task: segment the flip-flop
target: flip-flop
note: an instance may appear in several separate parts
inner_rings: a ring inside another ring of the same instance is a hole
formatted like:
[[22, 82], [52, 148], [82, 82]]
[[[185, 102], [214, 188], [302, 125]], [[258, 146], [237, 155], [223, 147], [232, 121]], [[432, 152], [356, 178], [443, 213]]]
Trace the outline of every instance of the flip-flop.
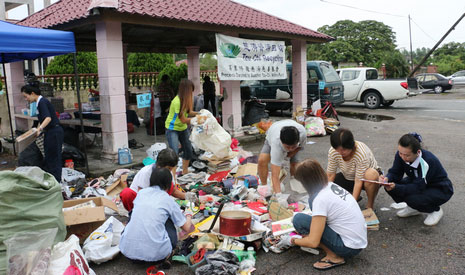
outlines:
[[338, 266], [344, 265], [346, 263], [345, 261], [338, 263], [333, 262], [329, 260], [320, 260], [316, 263], [324, 263], [329, 264], [329, 266], [321, 267], [317, 267], [313, 265], [314, 268], [318, 270], [326, 270], [331, 269]]

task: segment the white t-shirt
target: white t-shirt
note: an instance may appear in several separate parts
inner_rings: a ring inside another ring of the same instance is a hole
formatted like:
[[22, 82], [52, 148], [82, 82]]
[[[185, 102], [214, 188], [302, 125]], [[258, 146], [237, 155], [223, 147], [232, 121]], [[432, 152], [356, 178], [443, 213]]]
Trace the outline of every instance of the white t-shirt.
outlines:
[[150, 186], [150, 179], [152, 171], [153, 168], [155, 164], [151, 164], [153, 165], [148, 165], [143, 167], [135, 176], [131, 184], [130, 188], [137, 193], [140, 189], [142, 189], [146, 188]]
[[367, 229], [364, 217], [359, 206], [351, 194], [337, 184], [331, 182], [319, 192], [313, 201], [312, 206], [312, 216], [325, 216], [327, 219], [327, 225], [334, 231], [339, 234], [345, 246], [354, 249], [362, 249], [367, 247]]
[[304, 148], [306, 141], [307, 135], [306, 137], [306, 132], [305, 127], [293, 120], [286, 119], [288, 120], [283, 120], [273, 123], [270, 127], [267, 132], [266, 139], [271, 148], [270, 154], [271, 160], [271, 164], [278, 166], [282, 166], [284, 158], [287, 156], [287, 152], [283, 146], [280, 137], [281, 129], [286, 126], [292, 126], [298, 129], [299, 135], [299, 147]]

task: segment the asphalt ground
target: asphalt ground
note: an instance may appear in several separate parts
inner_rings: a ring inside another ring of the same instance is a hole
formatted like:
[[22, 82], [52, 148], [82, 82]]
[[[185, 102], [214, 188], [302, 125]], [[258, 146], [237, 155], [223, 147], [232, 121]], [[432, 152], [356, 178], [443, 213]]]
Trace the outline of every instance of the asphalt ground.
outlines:
[[[446, 170], [454, 186], [455, 195], [443, 206], [444, 216], [438, 225], [430, 227], [423, 224], [425, 216], [417, 216], [406, 218], [398, 218], [394, 209], [382, 212], [381, 208], [389, 207], [393, 201], [384, 190], [380, 191], [375, 203], [375, 210], [380, 222], [380, 231], [368, 231], [368, 247], [357, 256], [348, 260], [345, 265], [325, 272], [325, 274], [465, 274], [465, 208], [463, 203], [465, 199], [463, 173], [465, 165], [465, 89], [456, 89], [443, 94], [424, 94], [396, 102], [391, 107], [369, 110], [357, 103], [347, 103], [337, 108], [338, 111], [355, 114], [370, 114], [369, 118], [359, 115], [363, 119], [340, 116], [341, 126], [350, 129], [354, 134], [356, 140], [366, 143], [372, 150], [380, 166], [386, 171], [390, 168], [396, 152], [397, 141], [403, 134], [414, 131], [422, 135], [425, 147], [437, 156]], [[322, 272], [313, 269], [312, 265], [323, 256], [310, 254], [295, 247], [281, 254], [266, 253], [262, 250], [258, 252], [256, 265], [257, 271], [253, 274], [305, 274]], [[99, 265], [91, 264], [96, 274], [144, 274], [147, 266], [134, 264], [120, 254], [112, 261]], [[325, 168], [327, 164], [327, 153], [330, 146], [329, 136], [308, 138], [316, 144], [306, 145], [304, 153], [306, 158], [313, 158], [319, 161]], [[165, 274], [188, 274], [192, 272], [185, 264], [174, 263], [170, 270], [165, 270]], [[261, 141], [242, 145], [246, 149], [258, 155], [262, 145]], [[367, 196], [363, 193], [363, 199], [359, 204], [364, 209]], [[375, 122], [382, 115], [392, 118]]]

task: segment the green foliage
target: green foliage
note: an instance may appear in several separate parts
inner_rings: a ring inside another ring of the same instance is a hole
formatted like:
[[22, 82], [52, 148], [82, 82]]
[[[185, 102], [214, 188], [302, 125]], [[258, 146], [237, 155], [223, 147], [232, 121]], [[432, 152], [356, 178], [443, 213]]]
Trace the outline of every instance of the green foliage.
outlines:
[[3, 84], [1, 80], [0, 81], [0, 92], [2, 90], [3, 86]]
[[395, 49], [395, 34], [390, 27], [381, 22], [370, 20], [361, 21], [357, 23], [350, 20], [341, 20], [330, 26], [326, 24], [317, 30], [336, 38], [336, 40], [323, 44], [315, 44], [309, 46], [309, 56], [313, 59], [318, 59], [330, 61], [334, 64], [342, 62], [362, 62], [367, 66], [373, 66], [378, 60], [380, 53], [392, 51]]
[[[45, 73], [46, 75], [63, 74], [74, 74], [74, 67], [73, 54], [65, 54], [67, 55], [62, 55], [54, 57], [53, 59], [47, 67]], [[83, 73], [97, 73], [97, 57], [95, 52], [77, 52], [77, 65], [78, 73], [82, 74]]]
[[409, 72], [409, 68], [405, 58], [403, 54], [399, 50], [395, 50], [391, 52], [383, 52], [379, 57], [377, 61], [374, 66], [376, 68], [381, 68], [384, 62], [386, 69], [386, 78], [402, 78], [407, 76]]
[[173, 57], [171, 54], [151, 53], [129, 53], [127, 58], [128, 68], [129, 72], [159, 72], [165, 68], [168, 64], [174, 64]]
[[165, 66], [163, 70], [161, 70], [157, 80], [157, 86], [161, 81], [161, 79], [164, 74], [168, 75], [170, 80], [170, 84], [172, 85], [173, 89], [176, 95], [177, 93], [179, 84], [181, 79], [183, 78], [187, 78], [187, 65], [183, 64], [182, 63], [179, 67], [173, 64], [168, 64], [170, 65]]
[[442, 55], [440, 59], [439, 58], [437, 62], [433, 63], [438, 66], [438, 72], [446, 76], [450, 75], [458, 71], [465, 69], [465, 63], [463, 60], [463, 54], [462, 56], [458, 55]]
[[215, 70], [217, 66], [218, 61], [217, 60], [216, 53], [206, 53], [200, 55], [200, 70]]

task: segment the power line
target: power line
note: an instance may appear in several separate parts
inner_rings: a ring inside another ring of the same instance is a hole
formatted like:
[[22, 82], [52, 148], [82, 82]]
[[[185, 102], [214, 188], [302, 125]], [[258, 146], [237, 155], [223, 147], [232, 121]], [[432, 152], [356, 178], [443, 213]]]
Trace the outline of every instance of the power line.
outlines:
[[423, 30], [419, 25], [419, 24], [416, 23], [413, 19], [412, 17], [411, 19], [412, 21], [420, 30], [421, 31], [432, 40], [435, 42], [439, 41], [435, 39]]
[[374, 13], [387, 15], [391, 16], [398, 17], [406, 18], [408, 16], [403, 15], [399, 15], [390, 13], [381, 12], [372, 10], [364, 9], [356, 7], [343, 4], [332, 2], [324, 0], [319, 0], [322, 2], [323, 2], [335, 5], [344, 7], [358, 10], [368, 12]]

